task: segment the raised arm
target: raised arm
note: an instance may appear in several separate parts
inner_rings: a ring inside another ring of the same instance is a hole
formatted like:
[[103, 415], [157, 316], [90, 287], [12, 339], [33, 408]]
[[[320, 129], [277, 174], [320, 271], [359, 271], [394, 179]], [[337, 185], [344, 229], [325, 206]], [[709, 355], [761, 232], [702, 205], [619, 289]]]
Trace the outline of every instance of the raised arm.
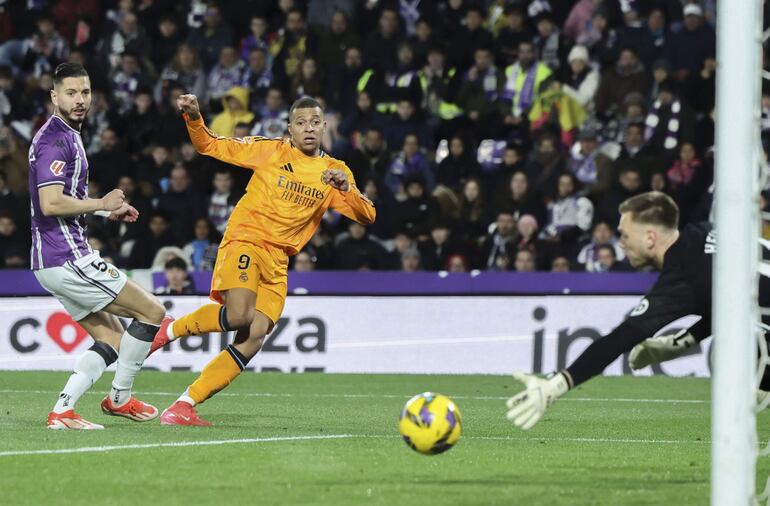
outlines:
[[187, 129], [193, 145], [200, 154], [210, 156], [219, 160], [246, 168], [255, 169], [264, 163], [280, 141], [261, 137], [253, 137], [237, 138], [216, 136], [205, 124], [201, 115], [196, 95], [187, 94], [179, 96], [177, 103], [179, 109], [183, 111]]
[[374, 223], [376, 216], [376, 210], [373, 203], [358, 190], [352, 173], [348, 167], [341, 168], [327, 169], [322, 175], [322, 180], [333, 188], [333, 193], [331, 207], [347, 217], [363, 225], [368, 225]]

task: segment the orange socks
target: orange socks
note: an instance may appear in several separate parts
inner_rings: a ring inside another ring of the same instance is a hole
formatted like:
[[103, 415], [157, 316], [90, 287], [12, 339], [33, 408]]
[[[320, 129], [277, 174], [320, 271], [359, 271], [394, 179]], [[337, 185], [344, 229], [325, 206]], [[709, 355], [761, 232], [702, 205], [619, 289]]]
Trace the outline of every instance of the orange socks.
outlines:
[[187, 393], [192, 400], [197, 404], [202, 403], [227, 386], [239, 375], [246, 365], [248, 361], [233, 345], [230, 345], [205, 366], [200, 375], [188, 389]]
[[233, 329], [228, 328], [225, 307], [219, 304], [207, 304], [188, 314], [174, 321], [172, 328], [172, 338], [186, 337], [192, 335], [199, 335], [211, 332], [220, 332]]

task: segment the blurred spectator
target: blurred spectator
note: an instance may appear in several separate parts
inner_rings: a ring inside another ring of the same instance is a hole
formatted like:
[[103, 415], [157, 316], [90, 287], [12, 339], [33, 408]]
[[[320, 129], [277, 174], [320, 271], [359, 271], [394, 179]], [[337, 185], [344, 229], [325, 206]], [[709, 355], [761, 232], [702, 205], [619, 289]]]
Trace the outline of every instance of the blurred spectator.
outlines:
[[575, 41], [579, 44], [588, 47], [592, 55], [599, 63], [602, 69], [609, 67], [616, 62], [618, 55], [618, 50], [617, 41], [618, 33], [609, 23], [609, 7], [603, 1], [595, 10], [589, 24], [583, 32]]
[[36, 23], [37, 31], [26, 39], [13, 39], [4, 43], [0, 48], [0, 65], [18, 65], [28, 73], [36, 77], [45, 72], [49, 72], [60, 62], [67, 57], [68, 45], [65, 39], [58, 33], [52, 17], [47, 14], [41, 14], [37, 19]]
[[196, 52], [189, 44], [185, 43], [179, 45], [172, 60], [163, 70], [156, 88], [155, 99], [160, 102], [163, 96], [163, 90], [168, 89], [172, 82], [184, 88], [187, 93], [195, 94], [198, 98], [200, 103], [205, 103], [207, 99], [206, 75]]
[[416, 242], [411, 234], [405, 230], [399, 230], [394, 236], [392, 243], [392, 251], [389, 253], [390, 257], [390, 269], [395, 270], [400, 270], [402, 266], [402, 256], [405, 251], [416, 248]]
[[278, 32], [278, 37], [271, 43], [270, 52], [273, 57], [273, 71], [277, 80], [282, 86], [287, 87], [299, 70], [300, 64], [306, 53], [307, 43], [307, 37], [304, 16], [301, 10], [297, 8], [292, 8], [287, 12], [285, 26]]
[[666, 32], [666, 20], [664, 11], [660, 8], [653, 8], [648, 14], [646, 22], [646, 25], [652, 39], [654, 48], [654, 54], [657, 59], [662, 55], [666, 42], [667, 33]]
[[534, 38], [535, 48], [540, 60], [545, 64], [553, 71], [558, 71], [566, 60], [572, 45], [567, 37], [562, 34], [554, 22], [553, 16], [550, 11], [546, 10], [537, 16], [536, 21], [537, 33]]
[[565, 171], [566, 167], [564, 154], [557, 147], [556, 139], [551, 135], [542, 135], [537, 145], [536, 149], [531, 152], [530, 158], [527, 162], [526, 169], [527, 177], [532, 190], [537, 192], [545, 196], [553, 196], [556, 191], [556, 185], [559, 175]]
[[460, 253], [461, 247], [454, 238], [452, 234], [452, 228], [446, 221], [438, 220], [431, 226], [430, 233], [430, 237], [427, 241], [421, 242], [419, 248], [421, 255], [421, 264], [424, 269], [430, 271], [434, 271], [443, 270], [453, 254]]
[[423, 119], [417, 116], [414, 103], [405, 99], [398, 101], [396, 113], [385, 122], [383, 128], [388, 146], [403, 146], [407, 135], [415, 135], [421, 148], [427, 149], [433, 145], [432, 137], [428, 128]]
[[626, 48], [621, 51], [616, 65], [603, 75], [596, 97], [596, 112], [605, 117], [610, 117], [616, 114], [618, 110], [622, 105], [625, 98], [630, 92], [637, 92], [645, 96], [650, 88], [650, 78], [638, 56], [632, 49]]
[[255, 48], [250, 51], [247, 61], [248, 65], [243, 74], [241, 85], [249, 90], [250, 94], [250, 107], [252, 111], [256, 111], [259, 107], [263, 106], [268, 89], [273, 85], [273, 75], [267, 61], [267, 52], [261, 48]]
[[585, 31], [590, 24], [592, 16], [597, 5], [601, 4], [601, 0], [578, 0], [572, 8], [564, 25], [564, 34], [573, 40], [577, 40]]
[[122, 175], [133, 175], [134, 171], [131, 165], [131, 160], [124, 146], [119, 142], [117, 132], [112, 128], [107, 128], [101, 132], [101, 150], [97, 153], [90, 156], [89, 166], [91, 167], [90, 174], [91, 179], [99, 184], [104, 188], [109, 188], [107, 192], [116, 187], [117, 182]]
[[675, 90], [675, 84], [671, 79], [660, 84], [659, 93], [651, 107], [646, 119], [645, 142], [654, 150], [659, 153], [666, 152], [670, 153], [683, 141], [690, 141], [694, 140], [695, 118], [693, 111], [680, 100]]
[[483, 48], [488, 50], [490, 53], [493, 46], [493, 39], [491, 33], [485, 29], [483, 25], [484, 17], [484, 12], [478, 5], [469, 5], [466, 10], [464, 26], [459, 29], [458, 33], [451, 38], [448, 52], [450, 64], [460, 69], [468, 69], [474, 61], [476, 51]]
[[219, 136], [230, 137], [234, 135], [236, 125], [243, 123], [249, 125], [254, 119], [254, 115], [249, 109], [249, 89], [238, 86], [233, 86], [221, 99], [223, 107], [223, 111], [214, 117], [210, 124], [210, 129]]
[[571, 268], [570, 262], [568, 258], [564, 256], [557, 256], [552, 259], [550, 271], [555, 272], [563, 273], [570, 272]]
[[438, 137], [445, 137], [447, 129], [453, 129], [454, 124], [461, 120], [463, 112], [456, 102], [460, 84], [463, 78], [463, 72], [458, 72], [456, 68], [446, 66], [446, 57], [441, 47], [435, 45], [428, 48], [427, 53], [427, 62], [419, 73], [419, 79], [422, 90], [422, 107], [432, 118], [433, 123], [439, 125], [436, 132]]
[[397, 224], [398, 229], [402, 230], [406, 230], [420, 240], [426, 240], [429, 232], [430, 224], [434, 223], [440, 215], [440, 208], [434, 197], [427, 194], [423, 180], [419, 176], [408, 178], [404, 184], [405, 195], [405, 199], [397, 204], [396, 210]]
[[234, 47], [229, 46], [222, 48], [218, 62], [211, 70], [208, 75], [207, 82], [207, 91], [210, 104], [215, 110], [219, 110], [219, 102], [232, 88], [237, 86], [241, 83], [246, 66], [244, 62], [238, 58], [238, 54]]
[[374, 178], [382, 180], [387, 172], [390, 162], [390, 155], [384, 137], [382, 130], [375, 126], [372, 126], [364, 133], [362, 141], [358, 146], [347, 158], [348, 163], [357, 182], [361, 183], [369, 179]]
[[584, 46], [576, 45], [570, 51], [568, 58], [569, 70], [563, 73], [563, 91], [576, 100], [589, 114], [593, 112], [595, 107], [595, 96], [599, 86], [600, 78], [599, 73], [589, 65], [590, 61], [588, 51]]
[[306, 56], [301, 62], [299, 70], [295, 75], [291, 83], [291, 102], [303, 96], [322, 96], [324, 87], [324, 78], [314, 58]]
[[459, 238], [467, 243], [473, 243], [486, 234], [489, 225], [492, 221], [488, 210], [488, 206], [484, 194], [484, 190], [479, 179], [471, 177], [464, 183], [462, 191], [460, 195], [459, 218], [456, 228]]
[[600, 262], [600, 247], [611, 247], [614, 251], [613, 260], [625, 258], [625, 255], [612, 231], [610, 225], [604, 221], [598, 221], [594, 226], [592, 234], [592, 240], [582, 248], [578, 254], [577, 259], [578, 264], [584, 269], [589, 272], [602, 272], [603, 268]]
[[510, 270], [511, 258], [515, 258], [516, 234], [516, 221], [513, 215], [510, 211], [500, 211], [497, 215], [492, 232], [485, 239], [480, 248], [478, 268], [486, 270]]
[[579, 239], [589, 231], [594, 215], [594, 206], [590, 200], [580, 195], [579, 181], [572, 173], [566, 173], [559, 176], [556, 199], [548, 205], [549, 219], [540, 237], [550, 242], [558, 243], [558, 247], [553, 248], [569, 256], [574, 254]]
[[177, 47], [182, 43], [184, 39], [176, 20], [171, 16], [164, 14], [157, 23], [157, 29], [152, 42], [153, 51], [151, 55], [151, 61], [154, 68], [158, 71], [165, 68], [171, 61], [177, 53]]
[[535, 48], [532, 42], [522, 41], [518, 47], [517, 62], [509, 66], [505, 70], [506, 80], [502, 97], [505, 102], [511, 104], [510, 109], [506, 110], [505, 123], [509, 125], [516, 125], [520, 124], [537, 98], [537, 94], [543, 81], [549, 77], [552, 73], [551, 69], [544, 63], [536, 60]]
[[226, 168], [221, 168], [213, 175], [213, 186], [214, 190], [208, 200], [207, 214], [214, 227], [220, 234], [224, 234], [227, 222], [236, 204], [242, 195], [242, 193], [233, 191], [233, 178], [230, 170]]
[[525, 15], [520, 5], [513, 4], [506, 7], [505, 12], [505, 25], [498, 34], [495, 40], [496, 60], [498, 65], [500, 65], [504, 68], [516, 62], [517, 58], [519, 43], [532, 40], [532, 36], [525, 22]]
[[458, 254], [453, 254], [448, 258], [446, 266], [446, 270], [449, 272], [456, 273], [469, 272], [469, 265], [468, 260], [465, 256]]
[[328, 30], [321, 30], [318, 39], [318, 62], [321, 67], [329, 71], [334, 71], [340, 68], [344, 65], [346, 52], [348, 48], [355, 47], [360, 48], [362, 45], [362, 41], [359, 35], [349, 27], [349, 19], [345, 12], [338, 10], [333, 13], [331, 17]]
[[613, 230], [617, 227], [620, 217], [618, 210], [619, 205], [627, 199], [642, 192], [642, 178], [639, 170], [632, 166], [626, 166], [621, 169], [619, 173], [617, 183], [613, 188], [598, 199], [596, 213], [597, 219], [608, 222]]
[[[9, 190], [13, 193], [20, 196], [25, 196], [29, 193], [28, 180], [28, 150], [14, 134], [11, 128], [6, 125], [0, 128], [0, 168], [2, 192]], [[26, 214], [28, 212], [26, 204], [22, 206]]]
[[231, 27], [223, 22], [220, 7], [213, 3], [208, 5], [203, 20], [203, 25], [191, 31], [187, 42], [193, 47], [200, 57], [203, 63], [205, 69], [210, 69], [220, 57], [221, 52], [224, 47], [233, 45], [234, 39]]
[[448, 156], [438, 164], [436, 171], [436, 180], [438, 184], [442, 184], [456, 191], [460, 189], [469, 178], [480, 176], [480, 167], [473, 154], [475, 152], [470, 147], [466, 147], [467, 140], [459, 135], [455, 135], [450, 139]]
[[309, 252], [303, 250], [293, 257], [293, 270], [296, 272], [311, 272], [315, 270], [315, 265], [313, 257]]
[[623, 13], [624, 25], [618, 29], [618, 38], [617, 43], [620, 48], [632, 48], [639, 57], [646, 65], [650, 65], [654, 59], [656, 55], [653, 37], [648, 29], [643, 22], [639, 15], [638, 6], [631, 4]]
[[263, 51], [263, 56], [269, 48], [268, 31], [268, 27], [266, 19], [260, 16], [252, 16], [249, 25], [250, 33], [242, 39], [240, 53], [240, 57], [244, 62], [249, 62], [253, 51], [258, 49]]
[[511, 175], [501, 193], [497, 203], [497, 208], [501, 210], [506, 209], [512, 211], [516, 219], [523, 215], [528, 214], [533, 216], [537, 223], [545, 223], [546, 217], [546, 210], [543, 197], [537, 190], [531, 188], [527, 174], [523, 171], [517, 171]]
[[586, 194], [600, 194], [608, 190], [612, 183], [612, 161], [601, 151], [597, 132], [588, 126], [581, 130], [577, 143], [573, 148], [571, 154], [570, 169], [584, 188]]
[[403, 252], [401, 259], [401, 270], [404, 272], [416, 272], [421, 270], [421, 256], [419, 251], [415, 248], [410, 248]]
[[382, 71], [392, 71], [396, 69], [397, 65], [397, 49], [400, 39], [398, 21], [398, 15], [395, 10], [388, 8], [383, 8], [380, 14], [377, 30], [370, 32], [366, 39], [363, 54], [363, 60], [365, 67]]
[[[15, 256], [21, 251], [27, 250], [26, 258], [28, 255], [28, 241], [23, 238], [26, 236], [25, 232], [19, 231], [12, 215], [3, 210], [0, 214], [0, 268], [5, 267], [11, 267], [6, 265], [6, 258], [10, 256]], [[15, 267], [19, 267], [19, 265], [12, 265]]]
[[330, 74], [327, 89], [327, 95], [332, 103], [341, 113], [345, 121], [354, 110], [358, 96], [358, 89], [360, 80], [364, 72], [363, 66], [362, 53], [360, 47], [351, 46], [346, 49], [344, 57], [344, 64]]
[[197, 190], [192, 187], [188, 171], [183, 164], [177, 163], [170, 173], [168, 190], [159, 201], [157, 209], [169, 217], [175, 244], [180, 245], [184, 244], [192, 238], [195, 221], [204, 214], [202, 199]]
[[539, 224], [533, 215], [525, 214], [518, 218], [517, 223], [517, 227], [518, 237], [516, 247], [517, 251], [525, 250], [530, 252], [534, 257], [537, 270], [545, 270], [546, 265], [544, 255], [546, 248], [543, 247], [542, 240], [538, 238]]
[[458, 90], [457, 103], [465, 112], [471, 123], [471, 128], [481, 136], [487, 137], [493, 133], [489, 122], [494, 120], [498, 110], [498, 102], [505, 84], [505, 77], [502, 71], [495, 66], [490, 47], [478, 47], [473, 55], [473, 65], [468, 69]]
[[348, 225], [348, 232], [336, 245], [336, 261], [335, 268], [339, 269], [354, 270], [384, 270], [388, 269], [387, 253], [385, 249], [378, 243], [368, 236], [366, 227], [351, 220]]
[[138, 89], [151, 87], [151, 82], [145, 73], [143, 72], [136, 54], [128, 52], [124, 52], [120, 58], [120, 64], [112, 78], [112, 97], [119, 113], [124, 114], [128, 112], [133, 104], [136, 93]]
[[704, 21], [702, 8], [697, 4], [690, 3], [684, 6], [683, 12], [684, 16], [683, 29], [678, 32], [672, 33], [666, 38], [665, 53], [667, 60], [671, 62], [674, 72], [674, 76], [677, 81], [683, 81], [691, 74], [698, 72], [706, 58], [716, 56], [716, 39], [714, 31], [710, 25]]
[[595, 265], [595, 270], [592, 272], [607, 272], [620, 270], [618, 264], [616, 250], [612, 245], [603, 245], [598, 247]]
[[221, 236], [208, 219], [204, 218], [200, 218], [195, 222], [194, 231], [194, 239], [183, 247], [183, 252], [191, 261], [192, 269], [200, 271], [212, 271], [216, 260]]
[[265, 101], [265, 105], [259, 108], [257, 116], [257, 120], [251, 132], [251, 135], [261, 136], [271, 138], [281, 137], [287, 129], [288, 121], [288, 113], [281, 90], [275, 87], [271, 87], [267, 92]]
[[187, 263], [181, 258], [175, 257], [165, 263], [164, 272], [166, 283], [163, 287], [160, 287], [155, 290], [155, 294], [170, 295], [193, 295], [196, 293], [194, 285], [187, 272]]
[[398, 198], [403, 196], [405, 187], [407, 181], [419, 178], [421, 184], [429, 193], [435, 185], [433, 173], [426, 155], [419, 147], [417, 134], [411, 133], [405, 136], [401, 152], [397, 154], [395, 158], [391, 163], [385, 176], [385, 184], [391, 193]]
[[130, 269], [145, 269], [150, 268], [157, 253], [163, 247], [172, 245], [174, 241], [169, 229], [169, 220], [164, 214], [157, 212], [148, 219], [148, 233], [144, 234], [140, 240], [136, 240], [131, 248], [129, 257], [127, 261], [126, 267]]
[[159, 116], [153, 102], [152, 91], [149, 87], [141, 87], [136, 90], [133, 105], [124, 118], [124, 126], [122, 129], [127, 142], [127, 151], [131, 153], [141, 152], [145, 147], [151, 145], [155, 138], [155, 132], [158, 124]]
[[516, 252], [514, 264], [514, 270], [518, 272], [532, 272], [536, 271], [535, 256], [531, 250], [525, 249], [521, 249]]
[[139, 25], [139, 21], [135, 13], [128, 11], [118, 21], [116, 27], [110, 36], [101, 40], [97, 47], [97, 51], [106, 61], [110, 69], [115, 69], [122, 65], [122, 55], [129, 53], [135, 56], [137, 60], [137, 66], [141, 69], [142, 61], [150, 58], [152, 48], [150, 39], [146, 33], [144, 27]]

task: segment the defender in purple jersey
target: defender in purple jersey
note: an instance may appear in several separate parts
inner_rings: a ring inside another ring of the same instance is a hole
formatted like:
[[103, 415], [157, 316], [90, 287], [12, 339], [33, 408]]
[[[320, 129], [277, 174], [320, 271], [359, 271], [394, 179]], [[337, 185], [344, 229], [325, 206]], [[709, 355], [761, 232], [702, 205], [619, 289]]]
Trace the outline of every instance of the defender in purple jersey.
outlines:
[[[54, 114], [35, 135], [29, 153], [29, 180], [31, 200], [31, 267], [40, 284], [60, 301], [73, 318], [92, 336], [95, 342], [77, 361], [74, 370], [48, 417], [48, 429], [103, 429], [101, 425], [86, 421], [74, 412], [74, 405], [112, 362], [118, 363], [110, 394], [101, 402], [104, 414], [121, 416], [137, 421], [148, 421], [158, 416], [158, 409], [136, 399], [130, 394], [134, 379], [166, 314], [163, 305], [119, 270], [106, 262], [87, 244], [85, 214], [93, 212], [117, 221], [135, 222], [139, 212], [125, 202], [122, 190], [115, 189], [98, 199], [88, 198], [88, 164], [79, 131], [91, 105], [90, 79], [82, 65], [66, 63], [56, 67], [51, 98], [55, 107]], [[134, 318], [125, 331], [117, 316]]]

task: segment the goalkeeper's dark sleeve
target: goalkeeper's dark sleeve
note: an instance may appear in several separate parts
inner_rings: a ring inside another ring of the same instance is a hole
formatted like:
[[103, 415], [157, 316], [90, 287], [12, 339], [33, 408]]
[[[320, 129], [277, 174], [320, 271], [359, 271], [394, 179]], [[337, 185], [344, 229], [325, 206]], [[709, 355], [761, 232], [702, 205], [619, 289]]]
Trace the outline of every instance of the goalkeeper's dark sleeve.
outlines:
[[696, 342], [700, 342], [712, 335], [712, 322], [710, 317], [704, 316], [690, 327], [688, 328], [687, 332], [693, 336]]
[[634, 346], [677, 319], [694, 313], [694, 298], [691, 290], [683, 282], [672, 286], [661, 282], [662, 278], [630, 313], [626, 320], [607, 335], [595, 341], [568, 367], [563, 371], [572, 388], [601, 373], [605, 368], [622, 354], [631, 350]]

